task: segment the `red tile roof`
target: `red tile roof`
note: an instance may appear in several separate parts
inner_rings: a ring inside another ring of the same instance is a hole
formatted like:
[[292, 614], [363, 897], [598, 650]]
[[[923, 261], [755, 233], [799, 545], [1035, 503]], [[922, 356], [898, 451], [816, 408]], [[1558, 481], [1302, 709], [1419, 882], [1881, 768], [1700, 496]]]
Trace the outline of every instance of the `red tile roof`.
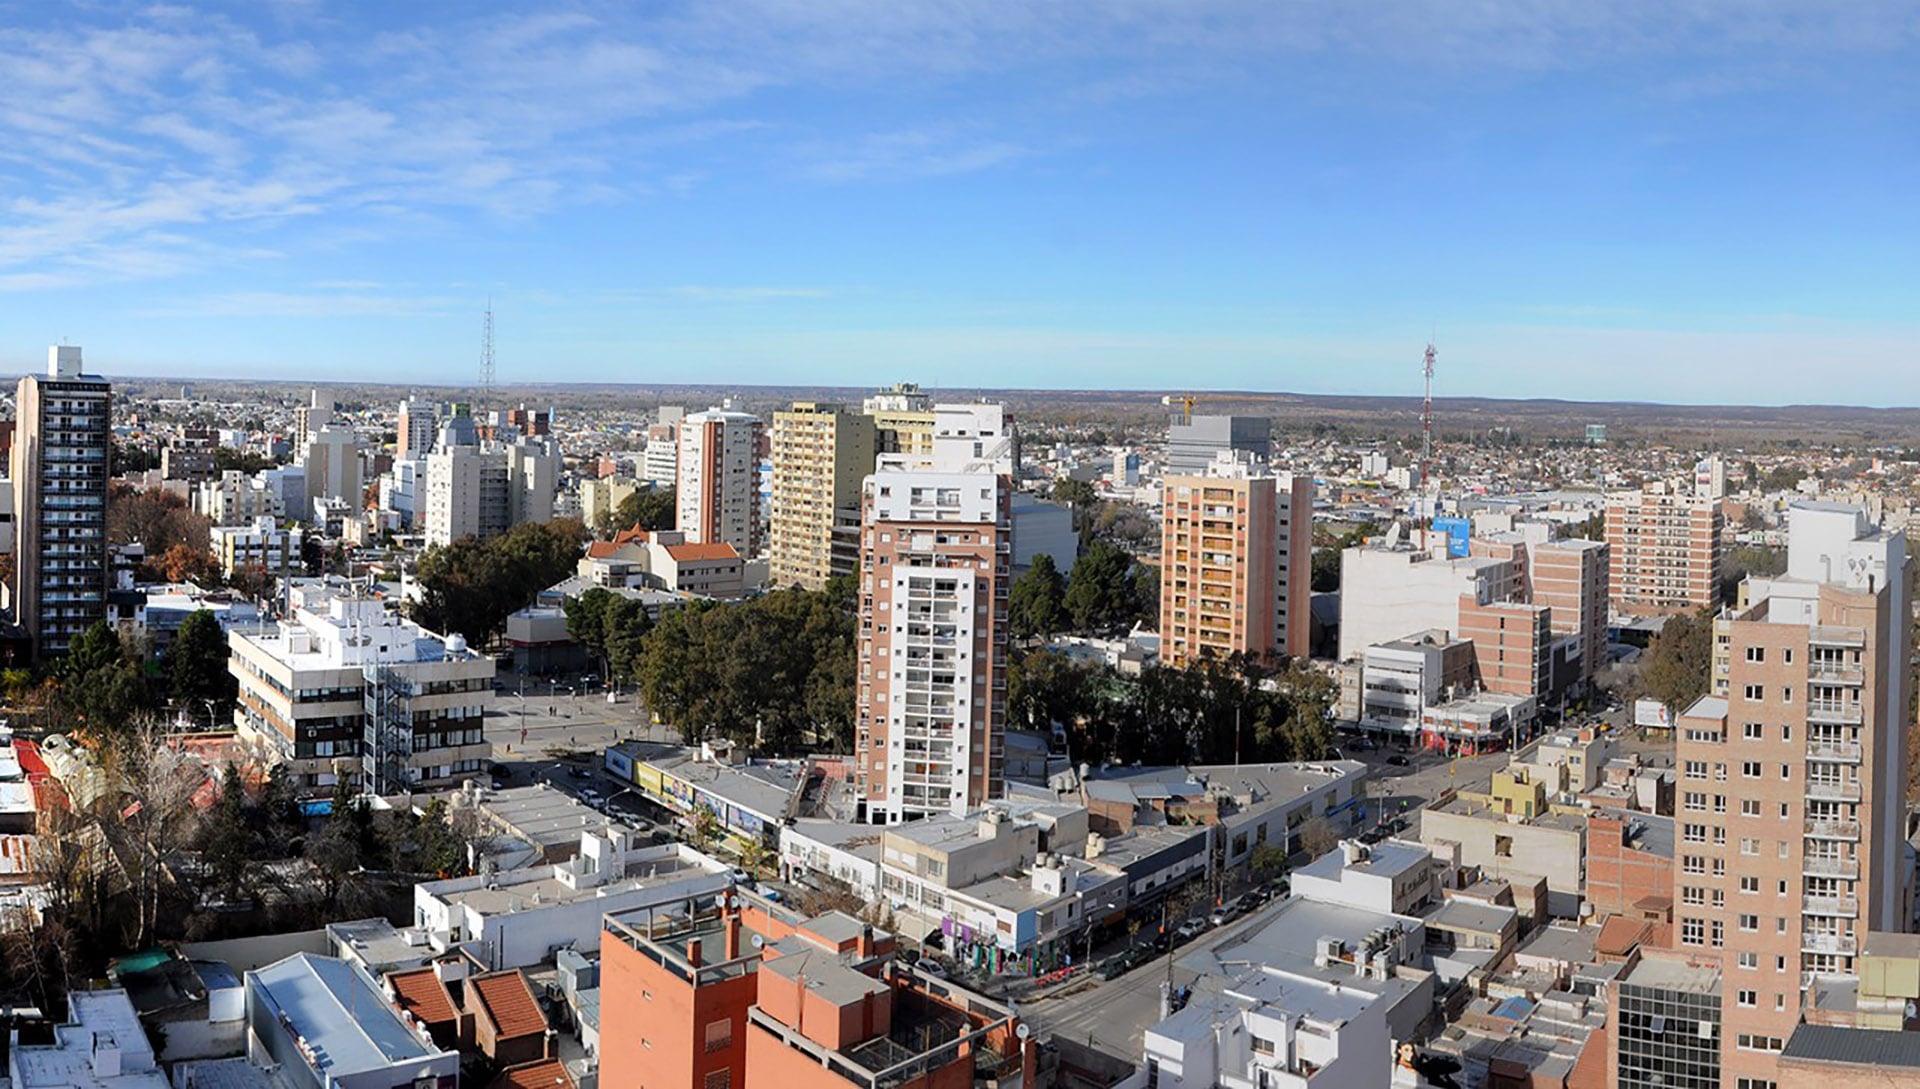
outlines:
[[395, 1005], [424, 1023], [432, 1025], [453, 1023], [457, 1017], [450, 993], [431, 967], [391, 973], [386, 978], [393, 989]]
[[732, 545], [722, 542], [711, 543], [684, 543], [665, 546], [667, 552], [676, 562], [737, 560], [739, 555]]
[[501, 1038], [511, 1038], [544, 1032], [549, 1027], [536, 999], [524, 977], [517, 969], [475, 976], [468, 981], [468, 989], [477, 999], [480, 1007], [496, 1026], [496, 1035]]
[[489, 1084], [489, 1089], [572, 1089], [575, 1083], [558, 1059], [545, 1059], [505, 1069]]

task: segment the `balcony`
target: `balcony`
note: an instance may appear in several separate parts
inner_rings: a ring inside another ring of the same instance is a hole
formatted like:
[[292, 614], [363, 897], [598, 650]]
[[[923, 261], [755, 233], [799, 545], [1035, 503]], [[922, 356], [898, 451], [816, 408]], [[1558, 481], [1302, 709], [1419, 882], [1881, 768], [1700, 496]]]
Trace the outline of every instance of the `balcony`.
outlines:
[[1861, 829], [1858, 821], [1842, 820], [1824, 820], [1810, 819], [1805, 822], [1805, 835], [1812, 838], [1858, 841]]
[[1834, 954], [1850, 956], [1855, 955], [1857, 948], [1856, 939], [1850, 936], [1834, 934], [1807, 933], [1803, 935], [1802, 949], [1806, 952]]
[[1862, 712], [1859, 703], [1852, 704], [1813, 702], [1808, 705], [1808, 722], [1847, 724], [1856, 725], [1862, 723]]
[[1864, 669], [1860, 666], [1816, 661], [1809, 666], [1809, 678], [1814, 680], [1836, 682], [1852, 685], [1864, 684]]
[[1810, 741], [1807, 750], [1808, 758], [1818, 760], [1829, 760], [1853, 763], [1859, 763], [1862, 758], [1862, 750], [1859, 742], [1841, 741]]
[[1812, 876], [1857, 879], [1859, 874], [1859, 863], [1857, 859], [1811, 855], [1806, 855], [1803, 861], [1803, 873]]
[[1852, 895], [1830, 896], [1808, 895], [1803, 898], [1803, 909], [1806, 914], [1815, 915], [1853, 917], [1858, 915], [1858, 898]]
[[1865, 644], [1865, 632], [1863, 628], [1826, 625], [1817, 625], [1809, 628], [1809, 643], [1816, 646], [1831, 646], [1863, 648]]
[[1806, 784], [1806, 797], [1816, 799], [1859, 802], [1862, 796], [1861, 785], [1857, 782], [1832, 781], [1811, 779]]

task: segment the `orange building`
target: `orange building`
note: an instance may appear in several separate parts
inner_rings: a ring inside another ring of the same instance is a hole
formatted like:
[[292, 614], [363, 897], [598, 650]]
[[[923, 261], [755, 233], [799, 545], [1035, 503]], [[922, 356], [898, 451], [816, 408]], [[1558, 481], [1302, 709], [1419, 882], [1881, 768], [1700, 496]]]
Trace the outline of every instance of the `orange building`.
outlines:
[[1162, 658], [1176, 668], [1206, 656], [1224, 657], [1233, 653], [1306, 655], [1310, 614], [1310, 570], [1312, 482], [1309, 477], [1270, 473], [1259, 461], [1221, 459], [1203, 475], [1167, 477], [1163, 485], [1161, 600]]
[[1672, 485], [1657, 482], [1638, 490], [1608, 494], [1606, 510], [1606, 534], [1609, 551], [1609, 604], [1616, 613], [1631, 615], [1670, 615], [1718, 605], [1724, 519], [1721, 502]]
[[856, 1085], [864, 1089], [972, 1086], [976, 1070], [1023, 1071], [1031, 1085], [1036, 1051], [1009, 1009], [894, 962], [894, 938], [840, 911], [804, 919], [753, 894], [733, 891], [605, 919], [601, 966], [602, 1007], [600, 1068], [602, 1084], [648, 1089], [764, 1087], [779, 1089]]
[[1585, 899], [1597, 917], [1619, 915], [1643, 918], [1670, 905], [1673, 888], [1673, 822], [1671, 818], [1595, 808], [1587, 816]]
[[1457, 637], [1471, 642], [1477, 681], [1485, 691], [1515, 696], [1540, 697], [1547, 691], [1550, 667], [1550, 610], [1544, 606], [1507, 601], [1479, 602], [1471, 595], [1460, 596]]

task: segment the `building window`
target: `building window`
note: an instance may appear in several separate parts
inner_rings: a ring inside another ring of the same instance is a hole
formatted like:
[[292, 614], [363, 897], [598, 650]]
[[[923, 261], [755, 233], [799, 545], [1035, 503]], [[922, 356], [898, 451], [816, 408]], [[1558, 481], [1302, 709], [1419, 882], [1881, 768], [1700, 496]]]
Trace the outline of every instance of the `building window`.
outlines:
[[1685, 778], [1703, 780], [1707, 778], [1707, 763], [1703, 761], [1696, 761], [1690, 760], [1685, 762]]
[[1737, 992], [1737, 1004], [1744, 1008], [1751, 1008], [1757, 1006], [1757, 991], [1749, 989], [1742, 989]]
[[1760, 816], [1760, 802], [1756, 799], [1741, 799], [1741, 815], [1744, 817], [1752, 817], [1756, 818]]
[[1739, 878], [1739, 888], [1742, 893], [1758, 893], [1758, 878], [1754, 876], [1743, 876]]
[[1736, 1082], [1736, 1089], [1777, 1089], [1777, 1083], [1769, 1079], [1746, 1077], [1739, 1077]]
[[726, 1050], [731, 1046], [733, 1037], [733, 1027], [730, 1019], [721, 1019], [707, 1024], [705, 1031], [705, 1049], [708, 1054]]
[[1763, 740], [1763, 726], [1759, 723], [1745, 723], [1743, 726], [1743, 740]]
[[1745, 778], [1760, 778], [1762, 774], [1761, 763], [1758, 761], [1743, 761], [1742, 766], [1742, 773]]
[[704, 1080], [704, 1089], [731, 1089], [731, 1071], [723, 1069], [706, 1074]]
[[1744, 686], [1744, 696], [1747, 701], [1759, 702], [1763, 700], [1763, 686], [1756, 684], [1749, 684]]
[[1760, 663], [1765, 661], [1765, 647], [1749, 646], [1745, 648], [1745, 660], [1750, 663]]
[[1275, 1053], [1275, 1041], [1257, 1036], [1251, 1036], [1251, 1048], [1254, 1054], [1270, 1056]]
[[1683, 918], [1681, 922], [1681, 944], [1697, 946], [1703, 944], [1705, 931], [1703, 920], [1695, 918]]
[[1757, 970], [1757, 954], [1750, 951], [1743, 951], [1738, 954], [1738, 966], [1743, 969]]
[[1739, 914], [1739, 929], [1744, 932], [1754, 932], [1758, 930], [1758, 918], [1757, 914], [1745, 913]]

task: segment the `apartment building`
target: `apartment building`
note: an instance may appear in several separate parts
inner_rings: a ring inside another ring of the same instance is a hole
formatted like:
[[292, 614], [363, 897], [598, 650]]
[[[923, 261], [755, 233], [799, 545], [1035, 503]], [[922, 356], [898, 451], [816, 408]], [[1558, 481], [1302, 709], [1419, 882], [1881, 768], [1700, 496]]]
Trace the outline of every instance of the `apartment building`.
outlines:
[[680, 417], [676, 414], [673, 421], [663, 421], [650, 425], [646, 432], [646, 441], [641, 460], [641, 479], [655, 487], [674, 487], [678, 478], [678, 454], [677, 421]]
[[899, 383], [886, 390], [869, 396], [863, 401], [862, 412], [874, 421], [877, 453], [928, 457], [932, 453], [935, 416], [932, 400], [914, 383]]
[[942, 405], [936, 411], [935, 448], [931, 456], [884, 455], [863, 488], [855, 782], [870, 820], [886, 823], [941, 812], [963, 813], [1000, 794], [1004, 763], [1008, 594], [1011, 580], [1011, 480], [1014, 443], [1000, 405]]
[[454, 428], [443, 428], [442, 445], [426, 458], [424, 529], [428, 545], [446, 545], [467, 536], [482, 538], [497, 535], [518, 524], [552, 520], [561, 459], [551, 440], [525, 439], [503, 445], [480, 446], [463, 442]]
[[1510, 601], [1480, 601], [1469, 595], [1460, 596], [1456, 636], [1471, 643], [1476, 682], [1484, 692], [1536, 698], [1547, 691], [1550, 681], [1550, 610], [1543, 606]]
[[1201, 475], [1220, 454], [1243, 453], [1263, 461], [1271, 457], [1271, 421], [1265, 417], [1187, 414], [1173, 417], [1169, 423], [1166, 455], [1162, 466], [1163, 476]]
[[308, 796], [328, 793], [342, 774], [375, 792], [448, 788], [482, 769], [491, 751], [483, 736], [483, 713], [492, 700], [493, 658], [473, 652], [459, 635], [433, 633], [389, 610], [385, 601], [367, 596], [359, 584], [338, 580], [297, 581], [288, 591], [289, 616], [269, 631], [229, 631], [230, 669], [239, 684], [233, 722], [241, 738], [258, 743], [289, 767], [296, 788]]
[[1460, 601], [1464, 595], [1483, 602], [1502, 600], [1495, 590], [1510, 583], [1513, 573], [1509, 562], [1483, 557], [1447, 557], [1405, 542], [1391, 531], [1386, 539], [1349, 548], [1342, 552], [1339, 657], [1342, 661], [1357, 658], [1370, 645], [1392, 641], [1416, 632], [1436, 630], [1454, 631], [1458, 627]]
[[873, 418], [838, 405], [797, 401], [788, 410], [775, 413], [771, 440], [772, 485], [770, 539], [770, 574], [774, 586], [797, 585], [818, 591], [833, 577], [852, 574], [858, 564], [861, 491], [864, 478], [873, 471], [878, 446]]
[[758, 472], [758, 449], [764, 428], [759, 418], [727, 406], [689, 415], [679, 421], [676, 494], [677, 528], [693, 543], [729, 543], [744, 559], [759, 557], [764, 543]]
[[16, 433], [10, 460], [14, 520], [13, 595], [16, 618], [33, 640], [36, 659], [65, 654], [71, 639], [105, 617], [109, 570], [106, 530], [107, 461], [111, 442], [111, 386], [104, 378], [83, 373], [81, 347], [60, 345], [50, 347], [46, 375], [25, 375], [18, 383], [15, 406]]
[[414, 398], [401, 400], [398, 407], [395, 452], [396, 460], [425, 458], [433, 450], [437, 429], [438, 412], [435, 404]]
[[1614, 613], [1628, 615], [1668, 615], [1717, 606], [1722, 567], [1724, 519], [1721, 500], [1696, 494], [1689, 486], [1658, 481], [1638, 490], [1609, 493], [1606, 508], [1606, 534], [1609, 564], [1609, 605]]
[[1242, 452], [1221, 454], [1199, 475], [1168, 476], [1163, 483], [1161, 606], [1162, 660], [1176, 668], [1208, 656], [1223, 658], [1234, 653], [1305, 655], [1309, 628], [1312, 481], [1309, 477], [1268, 471], [1264, 463]]
[[1674, 893], [1678, 946], [1720, 958], [1722, 975], [1723, 1071], [1726, 1079], [1776, 1080], [1778, 1053], [1798, 1022], [1807, 981], [1854, 975], [1867, 930], [1906, 930], [1912, 901], [1903, 853], [1911, 574], [1903, 534], [1872, 527], [1859, 507], [1803, 502], [1788, 510], [1788, 570], [1779, 578], [1747, 580], [1745, 609], [1728, 620], [1729, 656], [1727, 696], [1703, 698], [1680, 717], [1677, 747], [1680, 838]]
[[1532, 603], [1550, 608], [1550, 630], [1557, 639], [1573, 639], [1572, 652], [1566, 656], [1575, 671], [1565, 687], [1590, 685], [1596, 672], [1605, 664], [1610, 548], [1606, 542], [1581, 539], [1561, 539], [1532, 544], [1528, 553], [1529, 590]]
[[186, 427], [161, 452], [161, 475], [164, 480], [181, 480], [196, 484], [212, 478], [216, 469], [216, 450], [218, 446], [218, 434], [214, 429]]
[[209, 529], [209, 547], [220, 566], [223, 575], [230, 579], [239, 572], [263, 572], [277, 577], [303, 569], [302, 548], [305, 534], [298, 528], [280, 528], [273, 517], [258, 517], [248, 526], [215, 526]]
[[249, 525], [263, 517], [276, 519], [289, 516], [280, 494], [261, 475], [248, 475], [236, 470], [224, 470], [215, 478], [201, 482], [192, 494], [191, 501], [195, 511], [204, 515], [216, 526]]

